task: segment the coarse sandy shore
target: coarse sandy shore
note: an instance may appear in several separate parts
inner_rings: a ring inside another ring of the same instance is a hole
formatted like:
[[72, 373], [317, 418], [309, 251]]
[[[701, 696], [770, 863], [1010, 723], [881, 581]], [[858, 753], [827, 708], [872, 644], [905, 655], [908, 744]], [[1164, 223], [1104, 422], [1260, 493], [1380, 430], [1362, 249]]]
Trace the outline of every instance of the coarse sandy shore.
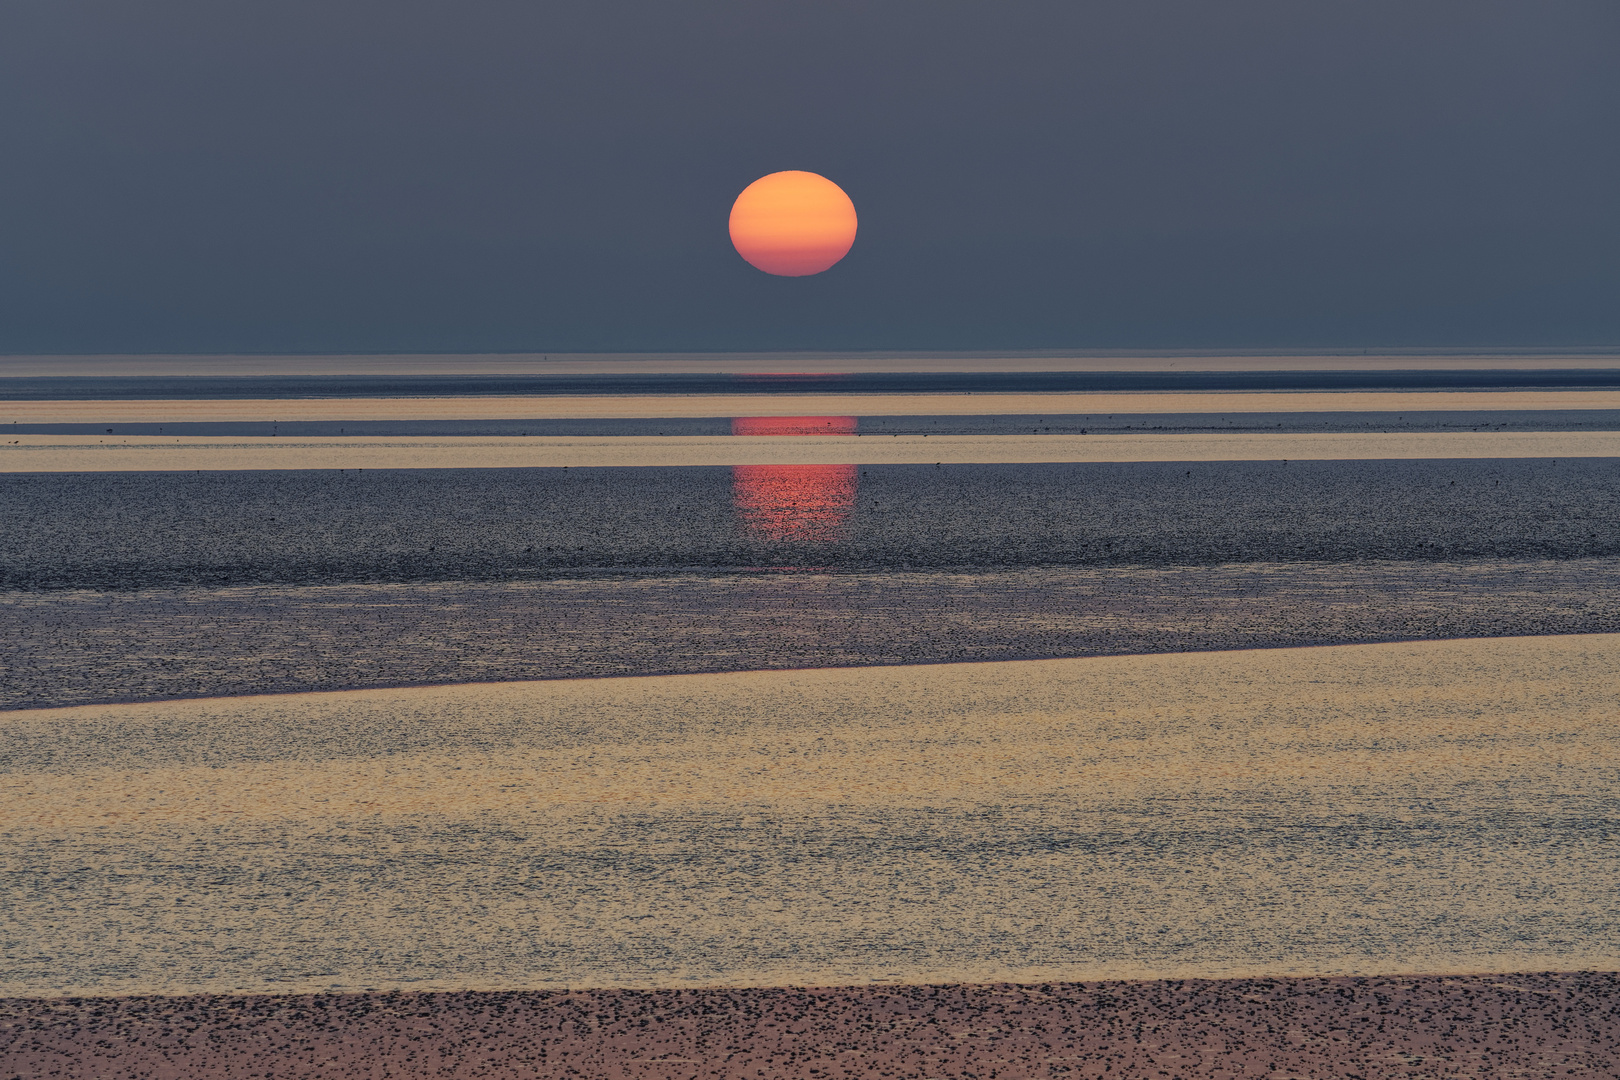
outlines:
[[221, 997], [215, 996], [0, 1001], [0, 1078], [230, 1078], [593, 1077], [603, 1080], [713, 1078], [1157, 1078], [1409, 1078], [1612, 1077], [1620, 1073], [1620, 977], [1611, 972], [1509, 975], [799, 988]]

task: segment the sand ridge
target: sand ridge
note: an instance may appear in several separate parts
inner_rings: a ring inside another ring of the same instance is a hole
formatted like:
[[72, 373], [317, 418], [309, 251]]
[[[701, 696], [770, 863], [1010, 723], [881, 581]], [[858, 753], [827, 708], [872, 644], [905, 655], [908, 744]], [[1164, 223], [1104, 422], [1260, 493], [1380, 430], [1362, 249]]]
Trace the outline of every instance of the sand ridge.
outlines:
[[842, 464], [887, 465], [1046, 463], [1331, 461], [1620, 458], [1620, 431], [1496, 432], [1127, 434], [814, 436], [604, 436], [274, 437], [22, 435], [0, 444], [0, 473], [340, 469], [474, 469]]
[[[1103, 799], [1159, 797], [1214, 785], [1285, 790], [1331, 785], [1467, 785], [1513, 770], [1558, 778], [1560, 789], [1620, 769], [1612, 702], [1620, 693], [1620, 674], [1610, 665], [1620, 634], [1184, 654], [774, 672], [746, 672], [355, 691], [11, 712], [0, 745], [49, 738], [55, 767], [0, 773], [0, 825], [12, 830], [425, 814], [454, 819], [588, 805], [966, 804], [986, 800], [1056, 799], [1077, 806]], [[317, 740], [321, 731], [349, 732], [345, 740]], [[274, 749], [282, 741], [305, 748], [288, 756]], [[117, 744], [113, 757], [85, 741]]]
[[1091, 415], [1170, 413], [1225, 415], [1239, 413], [1359, 412], [1400, 414], [1431, 411], [1613, 410], [1620, 407], [1620, 390], [1573, 389], [1563, 390], [1319, 391], [1139, 391], [1104, 393], [791, 393], [540, 395], [413, 397], [7, 400], [0, 411], [0, 424], [267, 421], [398, 419], [508, 419], [732, 417], [744, 416]]
[[1620, 767], [1614, 634], [1036, 661], [595, 679], [269, 696], [9, 712], [0, 720], [2, 921], [32, 929], [0, 970], [4, 993], [166, 993], [816, 984], [928, 982], [1610, 968], [1619, 956], [1612, 777]]

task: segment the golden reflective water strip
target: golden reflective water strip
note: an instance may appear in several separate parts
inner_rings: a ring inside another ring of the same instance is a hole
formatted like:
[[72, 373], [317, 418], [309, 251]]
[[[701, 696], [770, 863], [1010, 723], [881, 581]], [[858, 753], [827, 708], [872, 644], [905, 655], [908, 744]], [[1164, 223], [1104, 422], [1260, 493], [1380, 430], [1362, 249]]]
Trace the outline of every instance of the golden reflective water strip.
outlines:
[[1310, 433], [1267, 434], [776, 436], [631, 436], [557, 437], [553, 436], [317, 437], [18, 436], [0, 442], [0, 473], [326, 469], [700, 466], [826, 464], [854, 465], [1449, 459], [1559, 459], [1620, 457], [1620, 432]]

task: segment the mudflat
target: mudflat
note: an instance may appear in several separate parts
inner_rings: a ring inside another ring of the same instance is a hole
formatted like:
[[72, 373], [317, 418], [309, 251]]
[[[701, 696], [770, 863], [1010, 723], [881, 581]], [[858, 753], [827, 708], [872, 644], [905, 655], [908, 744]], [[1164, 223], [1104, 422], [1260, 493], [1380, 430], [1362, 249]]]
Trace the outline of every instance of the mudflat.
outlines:
[[519, 1077], [587, 1076], [609, 1080], [700, 1080], [960, 1077], [1221, 1080], [1368, 1080], [1372, 1078], [1610, 1078], [1620, 1073], [1620, 979], [1612, 974], [1441, 975], [1437, 976], [754, 989], [197, 997], [0, 1001], [0, 1075], [10, 1078], [213, 1080], [250, 1075], [342, 1078]]

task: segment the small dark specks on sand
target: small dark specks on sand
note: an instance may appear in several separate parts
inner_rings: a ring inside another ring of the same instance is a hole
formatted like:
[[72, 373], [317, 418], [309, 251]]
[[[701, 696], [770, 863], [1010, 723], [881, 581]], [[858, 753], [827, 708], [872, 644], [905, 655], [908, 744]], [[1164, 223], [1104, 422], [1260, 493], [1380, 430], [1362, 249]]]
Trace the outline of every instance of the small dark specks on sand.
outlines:
[[1380, 1080], [1384, 1078], [1611, 1078], [1620, 1074], [1620, 977], [1612, 972], [1473, 976], [1300, 978], [831, 988], [695, 989], [111, 998], [0, 1001], [0, 1078], [230, 1078], [586, 1077], [613, 1080], [804, 1078], [1091, 1078], [1207, 1080], [1245, 1077]]
[[1620, 629], [1620, 567], [1613, 558], [1572, 560], [1241, 563], [1207, 567], [1057, 567], [969, 574], [940, 572], [633, 575], [555, 581], [422, 583], [0, 593], [0, 633], [10, 668], [0, 684], [0, 710], [88, 703], [418, 684], [1259, 648], [1441, 638], [1613, 632]]

